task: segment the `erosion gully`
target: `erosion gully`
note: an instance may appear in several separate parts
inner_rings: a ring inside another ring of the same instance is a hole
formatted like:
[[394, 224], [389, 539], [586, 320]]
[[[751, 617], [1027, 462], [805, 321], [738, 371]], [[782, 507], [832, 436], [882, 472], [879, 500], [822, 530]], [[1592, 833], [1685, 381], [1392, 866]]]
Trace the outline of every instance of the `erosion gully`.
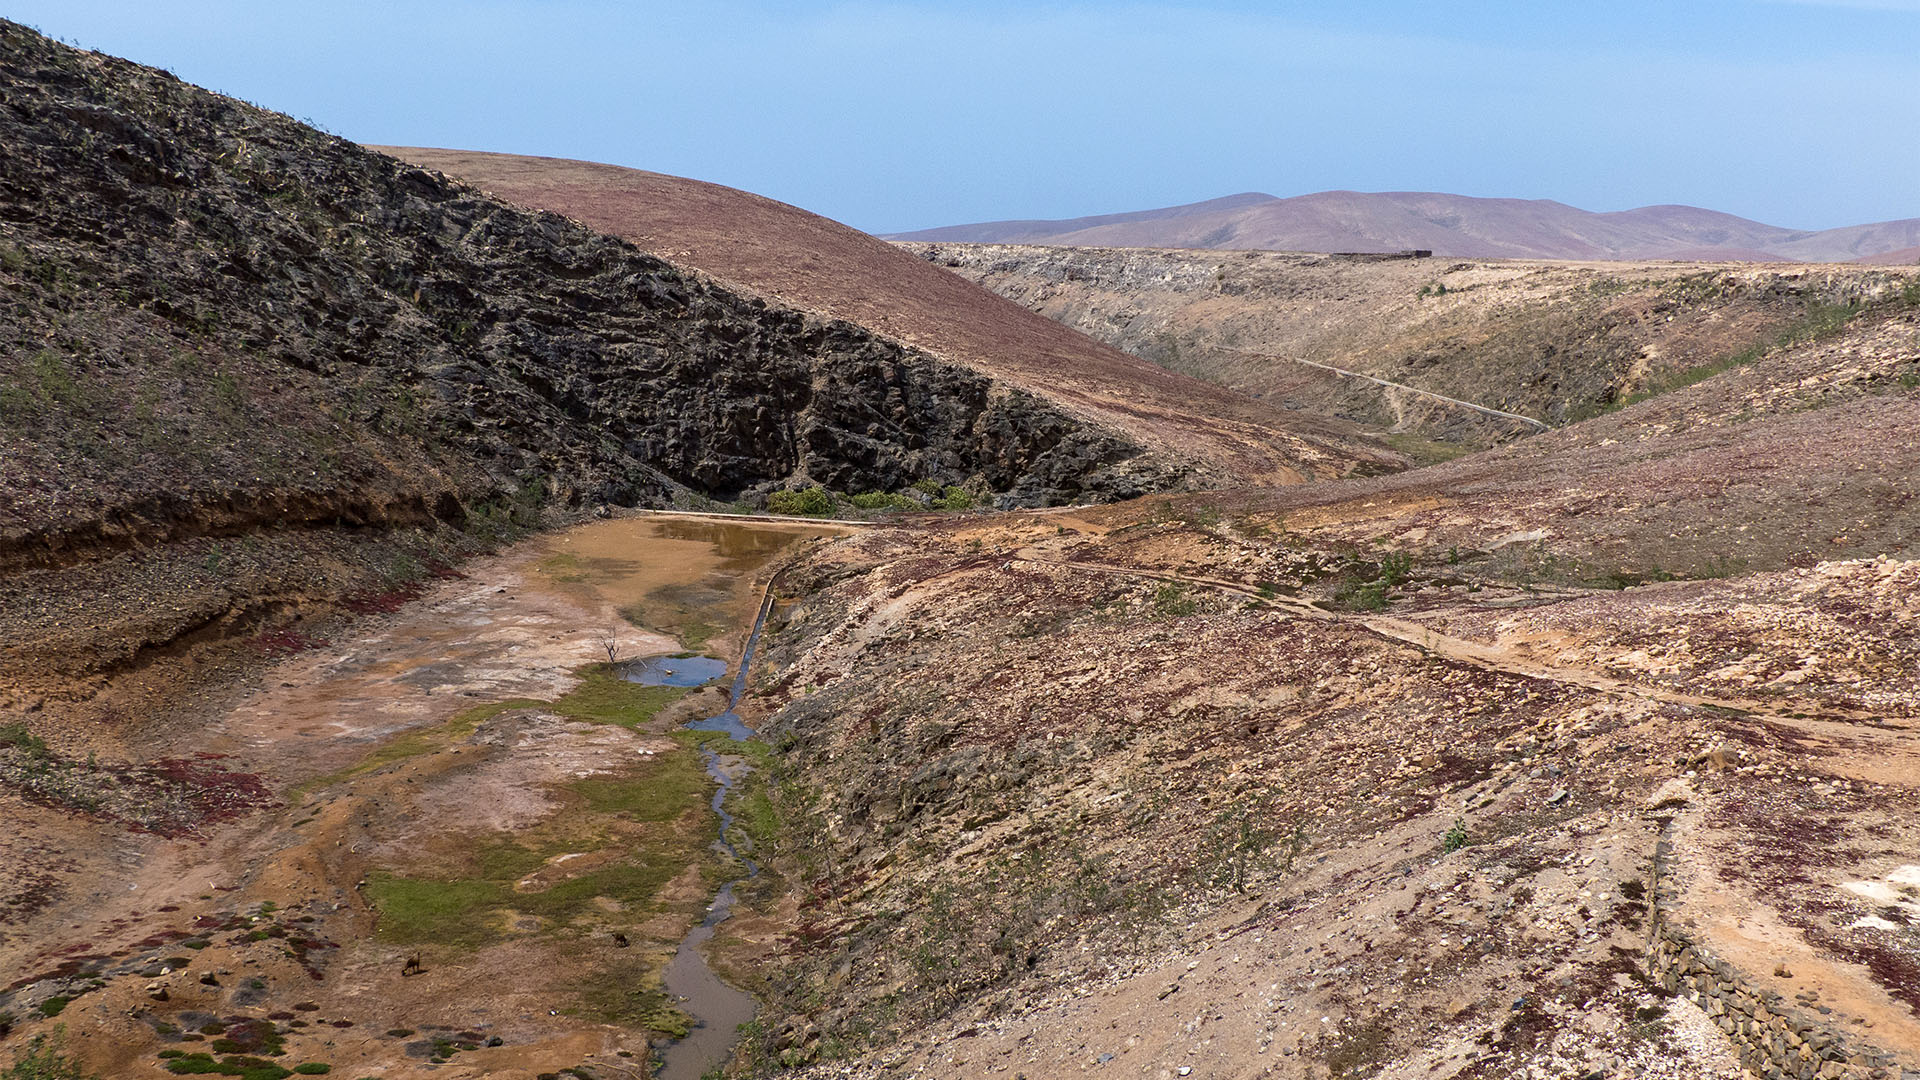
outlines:
[[[710, 805], [719, 820], [717, 846], [745, 869], [743, 875], [723, 885], [700, 922], [681, 941], [664, 974], [664, 987], [694, 1023], [688, 1035], [666, 1046], [661, 1053], [660, 1080], [696, 1080], [728, 1057], [738, 1037], [737, 1029], [754, 1018], [756, 1007], [753, 997], [723, 982], [712, 970], [700, 949], [713, 937], [717, 926], [732, 915], [736, 886], [759, 875], [760, 864], [739, 850], [728, 837], [735, 820], [725, 804], [749, 768], [743, 759], [702, 746], [706, 774], [717, 783]], [[745, 689], [755, 650], [774, 598], [771, 582], [764, 591], [735, 669], [725, 710], [685, 725], [688, 729], [723, 733], [736, 742], [755, 736], [736, 711]], [[700, 685], [692, 680], [724, 673], [724, 665], [703, 657], [653, 658], [631, 663], [625, 673], [629, 679], [648, 685]]]
[[[752, 579], [768, 560], [794, 542], [829, 531], [782, 522], [649, 515], [632, 521], [625, 530], [576, 533], [568, 547], [581, 553], [580, 569], [591, 579], [597, 556], [615, 568], [628, 560], [655, 565], [675, 563], [661, 547], [693, 541], [707, 544], [720, 561], [694, 560], [682, 575], [648, 575], [637, 615], [673, 633], [687, 646], [701, 646], [705, 637], [725, 639], [744, 629], [723, 710], [682, 725], [689, 730], [721, 733], [734, 743], [755, 737], [736, 710], [746, 690], [756, 647], [775, 598], [771, 580], [758, 590], [757, 605], [748, 609]], [[663, 973], [664, 989], [692, 1022], [687, 1035], [659, 1049], [659, 1080], [697, 1080], [731, 1056], [741, 1026], [753, 1019], [757, 1006], [752, 996], [724, 982], [711, 968], [703, 950], [735, 909], [736, 887], [760, 875], [760, 864], [736, 846], [731, 836], [736, 819], [727, 806], [751, 768], [745, 757], [702, 745], [704, 772], [716, 785], [709, 804], [718, 822], [713, 846], [743, 869], [719, 889], [702, 917], [683, 937]], [[727, 662], [710, 656], [681, 654], [638, 658], [621, 665], [624, 678], [646, 685], [697, 687], [712, 686], [729, 670]], [[618, 550], [630, 538], [631, 550]]]

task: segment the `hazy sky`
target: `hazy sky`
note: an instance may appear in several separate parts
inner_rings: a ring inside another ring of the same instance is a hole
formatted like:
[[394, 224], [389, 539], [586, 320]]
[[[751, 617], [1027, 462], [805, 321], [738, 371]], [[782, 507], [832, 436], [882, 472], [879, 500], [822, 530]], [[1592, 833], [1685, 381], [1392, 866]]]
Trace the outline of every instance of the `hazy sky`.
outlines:
[[1012, 217], [1063, 217], [1176, 204], [1254, 189], [1284, 196], [1328, 189], [1423, 190], [1558, 200], [1595, 211], [1684, 202], [1805, 229], [1920, 215], [1920, 0], [1613, 0], [1609, 2], [1333, 2], [989, 3], [516, 0], [261, 3], [257, 0], [4, 0], [0, 12], [61, 38], [135, 59], [366, 142], [432, 145], [586, 158], [690, 176], [753, 190], [877, 232]]

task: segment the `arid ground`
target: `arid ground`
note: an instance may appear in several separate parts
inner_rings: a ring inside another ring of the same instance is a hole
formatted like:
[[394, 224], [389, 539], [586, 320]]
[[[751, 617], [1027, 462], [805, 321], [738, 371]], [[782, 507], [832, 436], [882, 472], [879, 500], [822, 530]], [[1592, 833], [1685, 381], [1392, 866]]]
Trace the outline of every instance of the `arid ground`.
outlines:
[[525, 1080], [666, 1077], [1621, 1078], [1920, 1079], [1920, 282], [1908, 268], [1349, 259], [1284, 254], [887, 244], [790, 207], [713, 185], [576, 162], [401, 149], [411, 165], [146, 68], [0, 26], [0, 786], [0, 1078], [320, 1075]]

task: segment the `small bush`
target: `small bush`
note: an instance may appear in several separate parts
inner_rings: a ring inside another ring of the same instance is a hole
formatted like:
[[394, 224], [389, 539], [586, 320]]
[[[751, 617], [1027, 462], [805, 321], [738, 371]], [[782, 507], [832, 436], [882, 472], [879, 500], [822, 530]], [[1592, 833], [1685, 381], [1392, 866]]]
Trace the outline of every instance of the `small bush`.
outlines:
[[865, 510], [909, 510], [918, 508], [917, 503], [903, 495], [897, 493], [877, 492], [866, 492], [851, 496], [850, 501], [857, 508]]
[[178, 1075], [217, 1075], [238, 1077], [242, 1080], [282, 1080], [294, 1074], [293, 1070], [258, 1057], [230, 1056], [216, 1061], [211, 1054], [201, 1052], [186, 1055], [167, 1061], [165, 1067], [168, 1072]]
[[55, 996], [42, 1001], [38, 1007], [40, 1012], [47, 1017], [54, 1017], [59, 1015], [71, 1001], [70, 996]]
[[63, 1052], [65, 1028], [57, 1028], [50, 1033], [37, 1034], [29, 1043], [25, 1053], [10, 1066], [0, 1070], [0, 1080], [98, 1080], [97, 1075], [84, 1073], [78, 1063]]
[[1407, 553], [1389, 552], [1383, 555], [1376, 567], [1361, 561], [1352, 562], [1347, 571], [1346, 580], [1336, 591], [1334, 598], [1337, 605], [1346, 610], [1355, 611], [1380, 611], [1387, 607], [1389, 593], [1408, 579], [1412, 568], [1412, 559]]
[[1457, 818], [1443, 838], [1443, 852], [1450, 853], [1471, 845], [1471, 841], [1464, 818]]
[[45, 741], [33, 735], [23, 723], [0, 725], [0, 749], [15, 749], [34, 759], [44, 758], [50, 755], [50, 751]]
[[800, 491], [778, 491], [769, 496], [767, 505], [769, 512], [780, 515], [817, 517], [830, 515], [835, 511], [834, 497], [823, 487], [816, 485]]
[[950, 485], [945, 487], [939, 498], [935, 499], [931, 505], [936, 509], [947, 510], [964, 510], [973, 508], [976, 501], [971, 493], [957, 485]]
[[1159, 587], [1154, 594], [1153, 603], [1156, 614], [1165, 618], [1177, 618], [1193, 615], [1197, 610], [1197, 601], [1187, 593], [1186, 587], [1180, 584], [1169, 582]]
[[294, 1067], [293, 1071], [298, 1074], [307, 1075], [321, 1075], [331, 1072], [331, 1064], [316, 1062], [306, 1062]]

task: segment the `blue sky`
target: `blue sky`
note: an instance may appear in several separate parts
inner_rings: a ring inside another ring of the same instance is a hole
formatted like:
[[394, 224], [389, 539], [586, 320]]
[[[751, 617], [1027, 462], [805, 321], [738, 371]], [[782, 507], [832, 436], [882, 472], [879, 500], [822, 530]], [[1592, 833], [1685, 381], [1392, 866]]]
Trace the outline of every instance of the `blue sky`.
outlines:
[[1329, 189], [1422, 190], [1558, 200], [1595, 211], [1687, 202], [1800, 229], [1920, 216], [1920, 0], [1616, 0], [1608, 3], [1372, 2], [949, 3], [710, 0], [514, 0], [261, 3], [255, 0], [7, 0], [3, 14], [57, 37], [155, 65], [363, 142], [450, 146], [603, 160], [744, 187], [877, 232], [1010, 217], [1062, 217], [1169, 205], [1250, 190], [1289, 195]]

